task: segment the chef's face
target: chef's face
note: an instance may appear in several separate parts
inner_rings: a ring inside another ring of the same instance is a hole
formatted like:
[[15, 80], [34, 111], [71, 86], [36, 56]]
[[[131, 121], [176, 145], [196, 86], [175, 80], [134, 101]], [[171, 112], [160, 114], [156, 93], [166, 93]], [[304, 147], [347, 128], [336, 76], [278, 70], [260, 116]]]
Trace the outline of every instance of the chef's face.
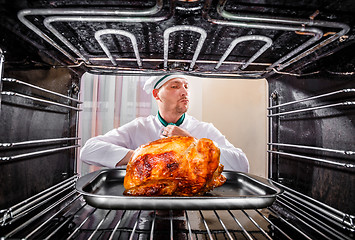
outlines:
[[160, 103], [159, 105], [166, 111], [175, 111], [175, 112], [180, 114], [185, 113], [188, 109], [189, 104], [188, 87], [188, 83], [186, 79], [182, 78], [174, 78], [165, 83], [163, 86], [156, 91], [155, 95], [153, 91], [154, 96]]

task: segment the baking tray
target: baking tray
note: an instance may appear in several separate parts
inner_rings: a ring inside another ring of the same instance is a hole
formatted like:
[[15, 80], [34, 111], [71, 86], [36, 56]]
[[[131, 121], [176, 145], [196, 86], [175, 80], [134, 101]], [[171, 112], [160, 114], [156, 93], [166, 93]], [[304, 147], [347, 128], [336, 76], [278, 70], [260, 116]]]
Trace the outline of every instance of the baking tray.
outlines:
[[231, 171], [223, 171], [223, 175], [227, 178], [225, 184], [202, 196], [185, 197], [173, 196], [127, 196], [123, 195], [124, 188], [123, 183], [126, 171], [125, 169], [105, 169], [90, 173], [78, 179], [76, 185], [76, 189], [81, 193], [88, 204], [98, 208], [110, 209], [153, 210], [151, 209], [162, 210], [216, 210], [239, 209], [249, 209], [264, 208], [271, 205], [282, 190], [273, 185], [270, 180], [249, 174]]

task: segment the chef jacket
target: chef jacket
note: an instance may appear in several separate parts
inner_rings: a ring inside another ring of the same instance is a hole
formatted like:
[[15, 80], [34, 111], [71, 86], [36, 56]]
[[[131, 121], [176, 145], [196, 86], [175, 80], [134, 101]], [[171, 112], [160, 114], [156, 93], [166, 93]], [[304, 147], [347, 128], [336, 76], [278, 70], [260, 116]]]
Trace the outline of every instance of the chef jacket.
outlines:
[[[147, 117], [140, 117], [118, 128], [112, 130], [103, 135], [97, 136], [90, 139], [86, 142], [80, 153], [81, 160], [89, 164], [106, 167], [114, 168], [119, 161], [131, 150], [135, 150], [142, 145], [160, 139], [164, 126], [158, 118], [158, 115], [155, 116], [151, 115]], [[210, 123], [202, 122], [189, 115], [185, 114], [185, 118], [183, 122], [179, 127], [187, 131], [193, 136], [198, 139], [203, 138], [207, 138], [212, 140], [221, 151], [220, 162], [224, 165], [224, 169], [237, 171], [248, 172], [249, 170], [249, 164], [246, 156], [241, 149], [235, 147], [226, 139], [224, 135]]]

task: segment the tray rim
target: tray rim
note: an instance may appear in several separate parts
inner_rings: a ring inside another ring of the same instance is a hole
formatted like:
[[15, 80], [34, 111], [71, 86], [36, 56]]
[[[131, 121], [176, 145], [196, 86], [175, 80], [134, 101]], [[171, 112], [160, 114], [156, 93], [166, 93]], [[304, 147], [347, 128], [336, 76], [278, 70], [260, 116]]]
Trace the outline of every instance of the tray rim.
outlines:
[[137, 199], [168, 200], [179, 200], [190, 201], [195, 200], [218, 199], [241, 199], [246, 198], [250, 199], [257, 198], [275, 198], [283, 192], [284, 190], [273, 184], [273, 182], [269, 179], [263, 178], [249, 173], [239, 172], [238, 171], [224, 170], [222, 174], [227, 173], [243, 175], [248, 178], [270, 188], [276, 192], [272, 194], [262, 195], [244, 195], [236, 197], [226, 196], [134, 196], [112, 195], [101, 195], [88, 192], [83, 190], [87, 186], [103, 173], [108, 172], [114, 171], [125, 172], [127, 169], [119, 168], [115, 168], [113, 169], [103, 169], [92, 172], [85, 175], [79, 178], [75, 184], [76, 190], [82, 194], [87, 197], [103, 198], [116, 199]]

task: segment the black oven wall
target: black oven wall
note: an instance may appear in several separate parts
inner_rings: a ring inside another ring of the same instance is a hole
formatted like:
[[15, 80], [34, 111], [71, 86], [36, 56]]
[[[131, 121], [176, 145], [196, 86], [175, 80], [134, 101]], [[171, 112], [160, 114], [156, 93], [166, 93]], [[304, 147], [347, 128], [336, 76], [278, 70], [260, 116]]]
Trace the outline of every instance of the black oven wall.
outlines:
[[348, 47], [322, 61], [313, 62], [306, 72], [314, 72], [314, 74], [301, 76], [279, 75], [269, 79], [269, 91], [272, 105], [281, 105], [269, 111], [269, 118], [272, 122], [269, 148], [271, 161], [269, 174], [271, 178], [285, 185], [332, 207], [348, 214], [355, 215], [355, 205], [353, 204], [355, 183], [354, 166], [355, 119], [354, 96], [355, 91], [354, 74], [354, 59], [353, 55], [354, 43]]
[[[2, 87], [0, 121], [0, 154], [1, 158], [0, 177], [0, 209], [5, 209], [46, 189], [74, 175], [75, 169], [75, 148], [76, 142], [75, 138], [77, 131], [77, 116], [76, 105], [70, 100], [54, 94], [52, 92], [76, 98], [78, 89], [78, 76], [65, 68], [49, 68], [21, 70], [21, 64], [17, 67], [11, 66], [11, 61], [5, 64], [3, 79], [0, 83]], [[34, 86], [42, 88], [37, 90]], [[47, 93], [44, 89], [51, 91]]]

